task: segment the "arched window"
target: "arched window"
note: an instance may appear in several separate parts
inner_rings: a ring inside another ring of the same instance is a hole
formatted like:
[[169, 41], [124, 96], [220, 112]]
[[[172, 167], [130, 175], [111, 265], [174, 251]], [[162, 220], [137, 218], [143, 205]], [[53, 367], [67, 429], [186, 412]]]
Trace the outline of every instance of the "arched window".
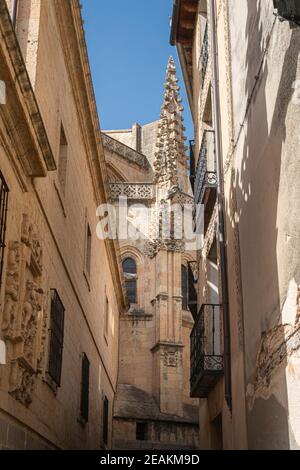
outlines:
[[183, 265], [181, 267], [181, 279], [182, 299], [182, 309], [184, 310], [188, 310], [188, 274], [187, 267]]
[[125, 278], [125, 284], [127, 292], [128, 299], [130, 304], [138, 303], [137, 302], [137, 268], [135, 260], [131, 258], [126, 258], [123, 262], [123, 270]]

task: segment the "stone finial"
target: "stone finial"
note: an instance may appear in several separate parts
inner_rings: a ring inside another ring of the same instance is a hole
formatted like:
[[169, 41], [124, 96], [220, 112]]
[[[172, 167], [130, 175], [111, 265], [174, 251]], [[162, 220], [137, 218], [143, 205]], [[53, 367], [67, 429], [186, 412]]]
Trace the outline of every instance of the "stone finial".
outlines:
[[155, 181], [158, 183], [169, 183], [173, 186], [178, 184], [178, 162], [186, 160], [186, 152], [187, 148], [185, 144], [184, 130], [182, 114], [183, 108], [181, 104], [182, 101], [179, 94], [178, 79], [176, 75], [176, 69], [173, 57], [171, 56], [168, 62], [166, 77], [164, 97], [158, 129], [156, 146], [158, 150], [155, 154], [154, 168], [155, 172]]

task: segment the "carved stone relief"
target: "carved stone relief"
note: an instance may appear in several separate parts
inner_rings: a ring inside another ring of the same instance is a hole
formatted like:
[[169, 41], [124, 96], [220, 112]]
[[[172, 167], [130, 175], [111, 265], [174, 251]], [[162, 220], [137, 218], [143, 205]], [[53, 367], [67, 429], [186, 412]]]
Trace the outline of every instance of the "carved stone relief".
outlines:
[[39, 363], [45, 339], [45, 333], [43, 336], [43, 291], [41, 287], [42, 263], [42, 248], [34, 226], [31, 222], [28, 214], [24, 214], [21, 227], [21, 241], [11, 241], [8, 245], [8, 259], [6, 279], [5, 296], [1, 327], [4, 339], [7, 343], [10, 372], [10, 385], [9, 392], [19, 401], [28, 406], [32, 400], [32, 392], [36, 376], [39, 370]]
[[182, 351], [177, 349], [178, 350], [172, 349], [165, 349], [164, 347], [161, 357], [162, 357], [164, 366], [177, 368], [178, 367], [182, 364]]

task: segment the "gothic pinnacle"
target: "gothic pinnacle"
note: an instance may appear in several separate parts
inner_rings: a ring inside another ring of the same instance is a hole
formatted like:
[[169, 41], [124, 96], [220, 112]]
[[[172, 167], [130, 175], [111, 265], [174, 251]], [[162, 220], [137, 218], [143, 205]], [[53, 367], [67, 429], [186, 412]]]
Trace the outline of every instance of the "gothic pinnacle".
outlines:
[[178, 185], [178, 170], [179, 162], [186, 159], [185, 151], [186, 151], [183, 121], [182, 114], [183, 108], [181, 104], [182, 100], [179, 94], [180, 88], [178, 85], [178, 79], [176, 75], [176, 67], [172, 55], [168, 62], [164, 87], [163, 101], [158, 128], [156, 147], [158, 149], [155, 155], [154, 167], [155, 171], [155, 180], [159, 183], [170, 183], [170, 185]]

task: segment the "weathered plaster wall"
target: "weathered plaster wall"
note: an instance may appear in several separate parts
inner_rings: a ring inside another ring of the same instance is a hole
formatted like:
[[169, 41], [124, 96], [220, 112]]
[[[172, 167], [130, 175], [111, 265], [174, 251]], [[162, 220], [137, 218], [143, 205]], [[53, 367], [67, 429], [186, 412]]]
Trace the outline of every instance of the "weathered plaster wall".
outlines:
[[247, 390], [248, 448], [299, 448], [299, 409], [295, 402], [296, 391], [299, 387], [299, 344], [297, 313], [297, 286], [300, 282], [299, 259], [299, 240], [300, 225], [297, 210], [300, 194], [298, 181], [300, 172], [298, 123], [300, 111], [293, 84], [300, 76], [299, 62], [300, 40], [300, 28], [290, 29], [287, 22], [281, 23], [273, 16], [273, 2], [230, 1], [230, 9], [236, 13], [230, 17], [232, 52], [233, 95], [234, 139], [236, 146], [232, 184], [236, 189], [237, 208], [230, 213], [230, 218], [238, 221], [241, 256], [241, 266], [243, 289], [245, 352], [245, 367]]

